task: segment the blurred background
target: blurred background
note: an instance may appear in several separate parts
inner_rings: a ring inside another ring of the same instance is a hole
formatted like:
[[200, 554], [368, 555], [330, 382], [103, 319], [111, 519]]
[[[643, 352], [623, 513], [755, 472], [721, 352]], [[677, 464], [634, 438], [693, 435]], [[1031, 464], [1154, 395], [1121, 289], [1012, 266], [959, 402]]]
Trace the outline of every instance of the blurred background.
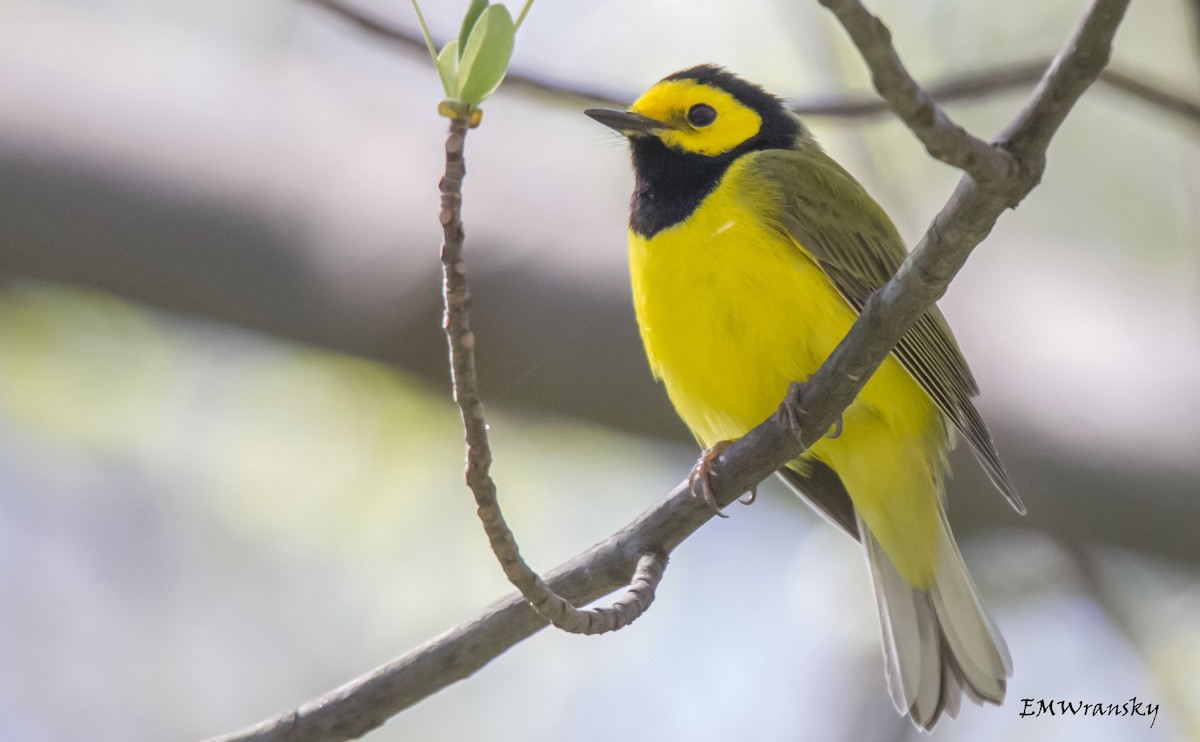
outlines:
[[[462, 480], [462, 446], [440, 331], [437, 195], [446, 122], [433, 111], [441, 92], [428, 57], [303, 0], [0, 0], [0, 740], [189, 740], [232, 731], [310, 699], [444, 631], [510, 590], [487, 547]], [[980, 402], [1030, 514], [1012, 514], [967, 454], [957, 456], [949, 510], [968, 563], [1011, 647], [1016, 669], [1004, 708], [967, 706], [934, 740], [1200, 740], [1200, 222], [1200, 121], [1098, 85], [1079, 103], [1053, 144], [1045, 181], [973, 256], [942, 302], [985, 393]], [[587, 101], [506, 85], [485, 107], [484, 125], [467, 138], [466, 225], [482, 386], [490, 415], [500, 495], [528, 560], [546, 570], [622, 527], [683, 477], [698, 453], [649, 374], [634, 329], [625, 272], [624, 226], [631, 179], [623, 142], [580, 114]], [[773, 483], [754, 506], [706, 527], [677, 551], [654, 609], [629, 630], [593, 639], [543, 632], [369, 735], [369, 740], [920, 739], [887, 699], [873, 598], [860, 549]], [[861, 60], [817, 2], [679, 0], [539, 3], [520, 32], [514, 70], [627, 100], [669, 71], [715, 61], [800, 102], [870, 95]], [[1085, 8], [1081, 0], [1018, 4], [989, 0], [876, 0], [911, 71], [925, 82], [1052, 56]], [[824, 145], [868, 186], [914, 243], [958, 180], [889, 117], [809, 117]], [[1198, 98], [1197, 3], [1135, 2], [1118, 36], [1113, 68], [1186, 99]], [[1122, 703], [1132, 698], [1161, 706], [1152, 729], [1148, 718], [1020, 718], [1023, 698]], [[993, 137], [1022, 106], [1028, 86], [948, 104], [971, 131]], [[409, 3], [357, 0], [359, 9], [410, 33], [417, 27]], [[433, 0], [424, 8], [435, 37], [454, 35], [465, 1]]]

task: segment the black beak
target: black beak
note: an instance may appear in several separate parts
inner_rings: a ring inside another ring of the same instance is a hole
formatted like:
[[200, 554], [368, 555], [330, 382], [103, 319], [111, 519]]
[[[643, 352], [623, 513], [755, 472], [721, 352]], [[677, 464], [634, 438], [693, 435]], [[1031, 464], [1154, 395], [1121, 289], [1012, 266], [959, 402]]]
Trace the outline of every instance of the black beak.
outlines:
[[648, 134], [668, 128], [665, 123], [631, 112], [608, 109], [589, 109], [583, 112], [598, 122], [607, 126], [626, 136], [644, 134]]

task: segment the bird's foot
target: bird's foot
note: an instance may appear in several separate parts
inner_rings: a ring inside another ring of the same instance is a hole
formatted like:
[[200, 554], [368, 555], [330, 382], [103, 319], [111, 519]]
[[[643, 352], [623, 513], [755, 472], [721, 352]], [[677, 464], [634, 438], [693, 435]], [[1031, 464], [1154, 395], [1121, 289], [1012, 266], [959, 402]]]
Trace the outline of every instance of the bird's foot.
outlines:
[[757, 500], [757, 485], [738, 499], [738, 502], [743, 505], [751, 505]]
[[[801, 442], [802, 430], [802, 421], [807, 413], [803, 405], [803, 394], [804, 382], [792, 382], [789, 386], [781, 406], [781, 410], [790, 432]], [[839, 438], [843, 431], [843, 416], [839, 413], [826, 437], [833, 439]]]
[[702, 500], [717, 516], [725, 518], [730, 517], [719, 507], [711, 487], [710, 478], [718, 475], [711, 471], [712, 462], [733, 443], [732, 439], [719, 442], [704, 451], [688, 475], [689, 492]]
[[[716, 473], [711, 470], [711, 463], [734, 442], [730, 440], [725, 440], [717, 443], [711, 448], [704, 451], [688, 476], [688, 482], [691, 493], [701, 499], [720, 517], [729, 517], [719, 506], [712, 491], [710, 477], [717, 477]], [[737, 500], [744, 505], [749, 505], [755, 503], [757, 496], [757, 486]]]

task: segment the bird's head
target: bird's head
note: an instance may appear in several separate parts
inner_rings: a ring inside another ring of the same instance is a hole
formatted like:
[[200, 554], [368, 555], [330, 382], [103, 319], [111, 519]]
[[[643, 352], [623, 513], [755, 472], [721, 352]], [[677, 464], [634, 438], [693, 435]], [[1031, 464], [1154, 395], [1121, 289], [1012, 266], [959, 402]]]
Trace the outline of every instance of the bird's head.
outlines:
[[792, 147], [801, 130], [798, 120], [784, 108], [780, 100], [760, 87], [714, 65], [701, 65], [672, 74], [654, 85], [637, 99], [627, 111], [591, 109], [586, 112], [590, 117], [628, 137], [635, 148], [647, 145], [708, 158], [734, 157], [747, 151]]

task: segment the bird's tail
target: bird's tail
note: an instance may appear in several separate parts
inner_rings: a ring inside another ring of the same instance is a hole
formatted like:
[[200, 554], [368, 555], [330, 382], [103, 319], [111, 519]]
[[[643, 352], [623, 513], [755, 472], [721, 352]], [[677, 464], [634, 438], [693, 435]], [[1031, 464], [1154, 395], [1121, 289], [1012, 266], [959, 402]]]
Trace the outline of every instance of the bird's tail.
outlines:
[[904, 580], [860, 517], [858, 524], [871, 569], [880, 616], [889, 689], [897, 708], [923, 730], [930, 731], [943, 713], [955, 718], [964, 694], [977, 703], [1002, 704], [1012, 669], [1011, 658], [1004, 640], [981, 602], [942, 512], [940, 522], [935, 578], [929, 590], [913, 586]]

